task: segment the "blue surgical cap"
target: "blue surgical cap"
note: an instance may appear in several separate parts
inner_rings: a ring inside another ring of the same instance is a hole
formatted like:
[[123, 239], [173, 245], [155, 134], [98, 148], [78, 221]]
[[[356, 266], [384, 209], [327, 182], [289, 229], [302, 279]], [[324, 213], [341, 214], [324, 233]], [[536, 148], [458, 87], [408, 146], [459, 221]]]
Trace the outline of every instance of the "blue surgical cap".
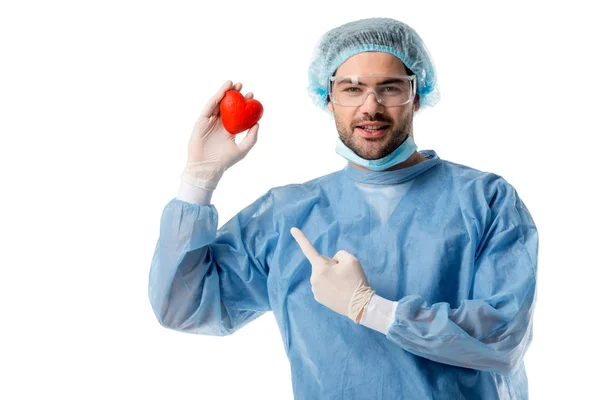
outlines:
[[322, 36], [314, 51], [308, 74], [309, 78], [309, 95], [318, 107], [327, 110], [327, 100], [329, 79], [341, 64], [358, 53], [372, 51], [389, 53], [397, 57], [415, 74], [417, 82], [417, 93], [420, 97], [420, 106], [425, 107], [437, 104], [440, 98], [434, 65], [429, 53], [419, 35], [409, 26], [399, 21], [388, 18], [370, 18], [347, 23], [329, 31]]

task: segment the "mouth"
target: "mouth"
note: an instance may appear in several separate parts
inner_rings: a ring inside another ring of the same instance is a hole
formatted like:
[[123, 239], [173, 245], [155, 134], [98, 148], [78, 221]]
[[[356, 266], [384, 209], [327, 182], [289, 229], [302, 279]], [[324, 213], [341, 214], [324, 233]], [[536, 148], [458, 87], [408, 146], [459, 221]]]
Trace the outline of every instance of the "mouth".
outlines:
[[383, 123], [376, 125], [360, 125], [356, 126], [356, 128], [362, 136], [372, 138], [376, 137], [380, 137], [384, 135], [389, 127], [389, 125]]

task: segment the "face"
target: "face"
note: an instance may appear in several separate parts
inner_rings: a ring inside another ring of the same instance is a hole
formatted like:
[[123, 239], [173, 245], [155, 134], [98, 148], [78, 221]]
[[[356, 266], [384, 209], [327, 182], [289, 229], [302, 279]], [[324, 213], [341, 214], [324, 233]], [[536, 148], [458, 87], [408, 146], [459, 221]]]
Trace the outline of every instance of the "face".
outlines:
[[[399, 147], [412, 132], [413, 113], [419, 109], [418, 94], [413, 101], [399, 107], [385, 107], [378, 103], [374, 95], [369, 95], [362, 106], [354, 107], [344, 107], [328, 102], [328, 111], [333, 112], [336, 125], [341, 141], [363, 159], [374, 160], [387, 156]], [[407, 71], [401, 60], [391, 54], [380, 52], [364, 52], [353, 56], [344, 62], [336, 71], [335, 76], [371, 74], [407, 75]], [[383, 134], [376, 137], [369, 137], [360, 127], [373, 122], [377, 122], [385, 127]]]

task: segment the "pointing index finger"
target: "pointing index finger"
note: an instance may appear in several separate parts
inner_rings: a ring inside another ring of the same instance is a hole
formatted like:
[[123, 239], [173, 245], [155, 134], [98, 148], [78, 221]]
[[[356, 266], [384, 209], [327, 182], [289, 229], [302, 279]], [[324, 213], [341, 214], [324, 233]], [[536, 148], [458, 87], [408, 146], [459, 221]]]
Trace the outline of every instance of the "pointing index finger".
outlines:
[[290, 230], [292, 235], [299, 245], [302, 251], [307, 258], [311, 263], [316, 260], [321, 256], [312, 244], [306, 237], [302, 231], [295, 227]]

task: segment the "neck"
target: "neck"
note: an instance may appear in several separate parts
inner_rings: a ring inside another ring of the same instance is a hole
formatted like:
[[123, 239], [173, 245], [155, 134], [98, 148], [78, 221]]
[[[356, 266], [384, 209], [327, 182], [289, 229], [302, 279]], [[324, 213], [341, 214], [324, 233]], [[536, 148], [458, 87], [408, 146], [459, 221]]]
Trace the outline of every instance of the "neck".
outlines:
[[[416, 150], [408, 159], [402, 162], [391, 167], [384, 171], [392, 171], [413, 166], [428, 159], [422, 155]], [[350, 165], [358, 169], [366, 171], [371, 171], [369, 169], [351, 162], [349, 162]]]

